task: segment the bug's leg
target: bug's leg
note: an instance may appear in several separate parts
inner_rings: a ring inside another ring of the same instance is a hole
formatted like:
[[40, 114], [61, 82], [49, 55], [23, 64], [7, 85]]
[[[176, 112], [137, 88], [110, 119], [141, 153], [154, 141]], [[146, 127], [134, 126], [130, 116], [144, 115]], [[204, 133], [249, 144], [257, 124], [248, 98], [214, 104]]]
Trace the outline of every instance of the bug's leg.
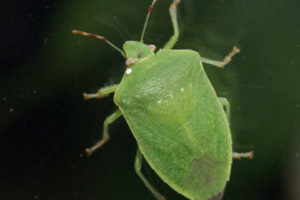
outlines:
[[230, 120], [230, 103], [227, 99], [227, 98], [222, 97], [218, 97], [219, 100], [222, 106], [223, 106], [228, 119], [229, 122]]
[[98, 141], [95, 145], [91, 147], [86, 149], [87, 154], [90, 155], [96, 150], [105, 144], [109, 139], [108, 126], [112, 123], [122, 115], [121, 111], [118, 109], [117, 111], [108, 116], [104, 122], [103, 128], [103, 132], [102, 139]]
[[247, 158], [252, 159], [253, 157], [253, 152], [252, 151], [250, 152], [242, 152], [244, 153], [233, 152], [232, 157], [235, 159]]
[[[230, 103], [226, 98], [222, 97], [218, 97], [219, 100], [221, 104], [225, 109], [225, 112], [227, 116], [229, 122], [230, 118]], [[253, 155], [253, 152], [243, 152], [241, 153], [235, 152], [234, 151], [232, 157], [235, 159], [247, 158], [252, 159]]]
[[165, 200], [165, 197], [160, 194], [149, 182], [144, 176], [141, 171], [142, 165], [143, 156], [139, 148], [137, 148], [137, 151], [134, 164], [134, 168], [137, 174], [144, 183], [145, 185], [156, 198], [158, 200]]
[[240, 52], [240, 48], [239, 50], [236, 46], [234, 46], [232, 51], [225, 57], [223, 61], [217, 61], [202, 57], [202, 59], [201, 57], [203, 63], [205, 63], [215, 66], [219, 68], [222, 68], [229, 63], [234, 55]]
[[101, 98], [106, 97], [111, 93], [115, 92], [115, 91], [119, 85], [120, 84], [116, 84], [112, 85], [100, 88], [96, 93], [84, 93], [83, 96], [85, 100], [86, 100], [94, 98]]
[[171, 18], [172, 23], [174, 31], [174, 33], [173, 35], [165, 45], [163, 48], [164, 49], [170, 49], [175, 45], [178, 40], [179, 36], [179, 32], [177, 16], [177, 6], [180, 2], [180, 0], [174, 0], [172, 4], [170, 6], [169, 11]]

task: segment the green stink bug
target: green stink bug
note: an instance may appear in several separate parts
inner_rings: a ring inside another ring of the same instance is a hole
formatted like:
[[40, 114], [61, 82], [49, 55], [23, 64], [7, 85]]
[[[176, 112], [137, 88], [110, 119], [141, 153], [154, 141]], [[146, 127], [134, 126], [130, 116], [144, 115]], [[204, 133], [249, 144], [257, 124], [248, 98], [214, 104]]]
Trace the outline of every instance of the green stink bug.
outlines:
[[108, 117], [104, 123], [102, 139], [86, 151], [89, 155], [109, 140], [108, 126], [120, 116], [124, 116], [137, 142], [138, 146], [135, 163], [135, 169], [138, 175], [148, 188], [158, 200], [165, 199], [148, 181], [141, 172], [142, 156], [163, 181], [176, 191], [191, 200], [205, 200], [215, 198], [220, 198], [230, 175], [232, 157], [251, 157], [251, 153], [237, 154], [232, 154], [232, 143], [228, 120], [229, 114], [229, 102], [224, 98], [218, 98], [203, 68], [202, 63], [207, 63], [221, 68], [230, 62], [232, 56], [239, 52], [238, 48], [234, 47], [232, 52], [222, 61], [215, 61], [202, 57], [196, 52], [192, 50], [171, 50], [179, 38], [179, 30], [177, 20], [177, 6], [181, 0], [174, 0], [169, 9], [174, 30], [174, 34], [161, 50], [155, 52], [155, 46], [143, 44], [143, 39], [150, 15], [157, 0], [153, 0], [149, 8], [140, 41], [126, 41], [123, 46], [124, 51], [118, 48], [103, 36], [75, 30], [72, 33], [103, 40], [121, 53], [126, 60], [127, 68], [120, 84], [113, 85], [99, 89], [96, 94], [84, 94], [85, 99], [104, 97], [114, 92], [114, 102], [118, 106], [118, 110]]

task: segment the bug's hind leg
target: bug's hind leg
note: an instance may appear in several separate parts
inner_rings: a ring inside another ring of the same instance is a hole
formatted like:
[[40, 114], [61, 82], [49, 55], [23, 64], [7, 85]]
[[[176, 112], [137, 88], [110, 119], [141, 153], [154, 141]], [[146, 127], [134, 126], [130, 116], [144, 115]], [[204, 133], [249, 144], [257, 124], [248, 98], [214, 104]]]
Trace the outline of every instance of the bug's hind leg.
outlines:
[[217, 61], [202, 57], [201, 59], [203, 63], [205, 63], [215, 66], [219, 68], [222, 68], [229, 63], [234, 55], [240, 52], [240, 48], [239, 50], [236, 46], [234, 46], [232, 51], [225, 57], [223, 61]]
[[112, 85], [100, 88], [96, 93], [84, 93], [83, 96], [85, 100], [86, 100], [94, 98], [101, 98], [106, 97], [111, 93], [115, 92], [115, 91], [119, 85], [120, 84], [116, 84]]
[[[230, 119], [230, 103], [227, 99], [227, 98], [222, 97], [218, 97], [219, 100], [222, 106], [223, 106], [229, 122]], [[232, 158], [236, 159], [247, 158], [252, 159], [253, 157], [253, 153], [252, 151], [250, 152], [240, 152], [242, 153], [237, 152], [233, 152], [232, 157]]]
[[103, 128], [103, 132], [102, 139], [98, 141], [95, 145], [91, 147], [86, 149], [87, 154], [90, 155], [96, 150], [105, 144], [109, 139], [108, 126], [121, 116], [122, 114], [120, 110], [117, 110], [117, 111], [108, 116], [104, 122]]
[[247, 158], [252, 159], [253, 157], [253, 152], [252, 151], [250, 152], [244, 152], [240, 153], [236, 152], [233, 152], [232, 157], [235, 159]]
[[174, 0], [172, 4], [170, 6], [169, 11], [171, 18], [172, 23], [174, 31], [174, 33], [173, 35], [165, 45], [163, 48], [164, 49], [170, 49], [175, 45], [178, 40], [179, 36], [179, 32], [177, 16], [177, 6], [180, 2], [180, 0]]
[[166, 200], [166, 198], [159, 193], [149, 182], [144, 176], [141, 171], [142, 165], [143, 156], [139, 148], [137, 148], [137, 151], [134, 164], [134, 168], [137, 174], [144, 183], [145, 185], [156, 198], [158, 200]]
[[218, 97], [219, 100], [222, 106], [223, 106], [228, 119], [229, 122], [230, 120], [230, 103], [227, 99], [227, 98], [222, 97]]

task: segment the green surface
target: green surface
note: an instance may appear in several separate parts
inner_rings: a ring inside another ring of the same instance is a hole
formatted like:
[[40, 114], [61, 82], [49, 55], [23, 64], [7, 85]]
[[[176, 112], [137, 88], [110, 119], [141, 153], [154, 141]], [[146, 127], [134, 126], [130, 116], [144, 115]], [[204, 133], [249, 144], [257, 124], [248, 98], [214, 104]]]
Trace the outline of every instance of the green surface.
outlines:
[[231, 153], [231, 138], [228, 121], [221, 105], [202, 67], [198, 53], [190, 50], [159, 50], [156, 55], [131, 66], [132, 73], [124, 75], [122, 81], [115, 94], [115, 102], [120, 108], [136, 139], [141, 151], [150, 165], [162, 179], [176, 191], [191, 199], [206, 200], [220, 193], [224, 188], [226, 183], [229, 178], [232, 158]]
[[[144, 186], [133, 170], [133, 163], [136, 150], [136, 144], [124, 120], [120, 120], [110, 129], [112, 140], [90, 158], [84, 157], [84, 149], [101, 137], [102, 122], [115, 108], [111, 98], [86, 102], [81, 97], [83, 92], [94, 92], [101, 86], [119, 82], [125, 70], [124, 60], [120, 54], [101, 41], [75, 36], [70, 33], [74, 28], [103, 35], [120, 47], [126, 40], [138, 40], [150, 1], [116, 0], [88, 0], [83, 2], [43, 1], [34, 3], [22, 2], [0, 2], [3, 16], [1, 54], [0, 95], [0, 133], [1, 141], [0, 150], [1, 160], [0, 173], [2, 185], [0, 192], [2, 199], [83, 199], [88, 200], [101, 199], [106, 200], [133, 199], [153, 200], [153, 196]], [[199, 52], [201, 56], [217, 59], [221, 59], [231, 50], [233, 45], [237, 45], [242, 50], [225, 69], [221, 70], [210, 67], [204, 67], [219, 96], [227, 97], [231, 103], [231, 126], [235, 151], [254, 151], [254, 160], [234, 161], [230, 180], [227, 185], [223, 199], [256, 200], [299, 200], [299, 192], [300, 92], [300, 56], [299, 0], [235, 1], [217, 1], [183, 0], [178, 10], [181, 37], [175, 48], [180, 49], [192, 49]], [[167, 10], [172, 0], [159, 0], [153, 12], [144, 41], [162, 47], [172, 34], [172, 27]], [[184, 198], [166, 186], [147, 166], [143, 172], [158, 189], [169, 199], [180, 200]]]

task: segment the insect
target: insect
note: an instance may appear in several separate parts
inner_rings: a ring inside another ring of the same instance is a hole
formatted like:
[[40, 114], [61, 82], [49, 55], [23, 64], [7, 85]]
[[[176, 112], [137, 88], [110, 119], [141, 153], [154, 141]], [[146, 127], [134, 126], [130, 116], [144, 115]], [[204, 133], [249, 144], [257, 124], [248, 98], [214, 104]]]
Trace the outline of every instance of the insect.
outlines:
[[137, 142], [138, 146], [134, 166], [137, 174], [155, 197], [159, 200], [166, 199], [151, 184], [142, 173], [141, 169], [143, 157], [163, 181], [176, 191], [191, 200], [207, 200], [217, 197], [222, 198], [222, 193], [229, 178], [231, 169], [232, 157], [252, 157], [251, 153], [232, 154], [232, 143], [229, 125], [229, 102], [224, 98], [218, 98], [203, 68], [202, 63], [206, 63], [220, 68], [229, 63], [232, 57], [240, 50], [235, 46], [231, 53], [222, 61], [216, 61], [201, 57], [198, 53], [192, 50], [172, 50], [179, 37], [179, 31], [177, 19], [177, 6], [181, 0], [174, 0], [169, 9], [174, 33], [164, 47], [156, 52], [154, 45], [147, 45], [143, 41], [149, 18], [156, 1], [153, 0], [148, 10], [140, 41], [125, 41], [122, 51], [103, 36], [76, 30], [71, 31], [75, 34], [91, 37], [102, 40], [121, 53], [125, 59], [127, 68], [120, 83], [101, 88], [94, 94], [84, 94], [85, 99], [105, 97], [114, 92], [114, 101], [119, 109], [106, 118], [104, 122], [102, 139], [90, 148], [86, 149], [87, 153], [91, 154], [109, 140], [108, 126], [123, 115]]

